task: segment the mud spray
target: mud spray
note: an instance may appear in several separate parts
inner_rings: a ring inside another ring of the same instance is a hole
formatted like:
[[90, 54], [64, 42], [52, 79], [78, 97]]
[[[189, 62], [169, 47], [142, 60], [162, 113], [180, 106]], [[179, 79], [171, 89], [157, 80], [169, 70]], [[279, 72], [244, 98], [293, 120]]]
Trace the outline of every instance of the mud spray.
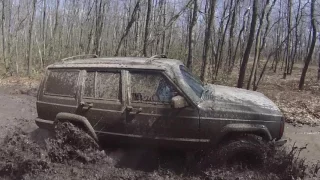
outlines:
[[299, 158], [299, 153], [305, 148], [300, 148], [294, 147], [290, 150], [270, 148], [268, 155], [263, 164], [258, 167], [249, 167], [239, 163], [230, 167], [222, 168], [207, 168], [199, 169], [196, 164], [186, 164], [184, 159], [181, 153], [172, 152], [160, 153], [149, 150], [141, 149], [108, 149], [102, 150], [96, 142], [84, 131], [69, 123], [58, 123], [55, 128], [55, 136], [45, 140], [45, 146], [42, 146], [32, 140], [31, 136], [19, 129], [10, 134], [8, 134], [1, 145], [0, 152], [0, 177], [4, 179], [58, 179], [62, 177], [65, 179], [225, 179], [227, 180], [242, 179], [277, 180], [302, 179], [306, 178], [311, 179], [317, 179], [317, 175], [320, 168], [318, 165], [308, 166], [304, 160]]

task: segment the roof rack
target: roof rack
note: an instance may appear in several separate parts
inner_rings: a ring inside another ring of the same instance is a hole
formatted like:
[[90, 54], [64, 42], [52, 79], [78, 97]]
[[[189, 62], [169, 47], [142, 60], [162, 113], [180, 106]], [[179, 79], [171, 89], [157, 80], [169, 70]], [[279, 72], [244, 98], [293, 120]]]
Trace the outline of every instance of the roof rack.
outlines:
[[82, 58], [80, 59], [89, 58], [98, 58], [98, 55], [94, 54], [86, 54], [82, 55], [79, 55], [68, 57], [60, 60], [63, 62], [69, 60], [79, 59]]
[[156, 55], [149, 57], [152, 58], [166, 58], [168, 57], [164, 54], [159, 54], [161, 55]]

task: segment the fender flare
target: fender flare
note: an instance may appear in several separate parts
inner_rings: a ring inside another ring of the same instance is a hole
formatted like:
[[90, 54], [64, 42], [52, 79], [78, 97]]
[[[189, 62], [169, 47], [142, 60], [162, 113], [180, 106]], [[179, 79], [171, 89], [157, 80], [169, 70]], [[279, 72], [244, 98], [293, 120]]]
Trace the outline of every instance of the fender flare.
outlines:
[[222, 128], [221, 134], [221, 138], [223, 138], [227, 136], [228, 134], [233, 133], [249, 133], [256, 134], [261, 136], [262, 134], [262, 138], [268, 141], [272, 141], [272, 137], [267, 127], [263, 125], [255, 124], [228, 124]]
[[70, 113], [61, 112], [56, 115], [56, 117], [55, 121], [63, 122], [67, 122], [68, 121], [72, 123], [75, 123], [83, 125], [83, 126], [89, 135], [97, 142], [98, 142], [98, 138], [93, 128], [87, 119], [88, 118], [86, 118], [82, 116]]

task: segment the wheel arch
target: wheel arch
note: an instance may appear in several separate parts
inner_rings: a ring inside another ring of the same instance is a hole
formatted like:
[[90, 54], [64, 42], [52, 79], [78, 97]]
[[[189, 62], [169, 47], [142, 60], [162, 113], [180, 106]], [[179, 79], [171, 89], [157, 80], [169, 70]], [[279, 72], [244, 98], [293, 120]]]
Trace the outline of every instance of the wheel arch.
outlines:
[[264, 140], [267, 141], [271, 141], [272, 139], [272, 137], [269, 131], [266, 126], [262, 125], [250, 124], [228, 124], [222, 129], [220, 138], [219, 139], [219, 143], [224, 141], [225, 140], [238, 135], [245, 134], [251, 134], [256, 135], [260, 137]]
[[85, 129], [90, 136], [95, 139], [96, 142], [98, 142], [98, 138], [93, 128], [87, 119], [88, 118], [86, 118], [82, 116], [70, 113], [63, 112], [56, 114], [56, 118], [55, 121], [58, 122], [69, 122], [73, 124], [81, 127]]

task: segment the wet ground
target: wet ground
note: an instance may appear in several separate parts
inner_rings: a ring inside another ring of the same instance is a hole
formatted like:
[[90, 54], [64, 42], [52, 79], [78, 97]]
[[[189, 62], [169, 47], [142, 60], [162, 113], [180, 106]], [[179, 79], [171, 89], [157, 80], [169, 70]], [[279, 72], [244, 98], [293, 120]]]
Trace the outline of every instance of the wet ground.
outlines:
[[293, 145], [294, 144], [297, 146], [301, 147], [306, 146], [307, 148], [306, 150], [302, 151], [300, 156], [310, 162], [317, 163], [315, 162], [320, 161], [320, 126], [312, 127], [311, 127], [307, 125], [294, 126], [290, 124], [286, 124], [285, 133], [285, 138], [287, 138], [289, 142], [285, 145], [289, 147]]
[[[11, 133], [14, 138], [8, 141], [13, 142], [13, 146], [6, 147], [4, 152], [8, 153], [9, 150], [14, 149], [15, 160], [6, 159], [10, 164], [9, 169], [11, 173], [21, 173], [19, 169], [23, 169], [22, 173], [25, 172], [33, 172], [30, 174], [22, 175], [17, 178], [33, 179], [37, 176], [37, 179], [59, 179], [63, 177], [67, 179], [132, 179], [218, 179], [280, 179], [271, 173], [263, 171], [236, 169], [208, 171], [195, 175], [185, 174], [189, 171], [185, 167], [185, 162], [180, 154], [173, 153], [161, 155], [161, 159], [148, 150], [138, 149], [131, 150], [123, 149], [111, 149], [104, 151], [107, 155], [102, 162], [95, 164], [88, 164], [81, 162], [71, 163], [56, 163], [49, 158], [48, 152], [43, 152], [40, 147], [46, 146], [45, 138], [49, 136], [47, 131], [38, 129], [34, 122], [36, 116], [36, 109], [35, 104], [36, 100], [34, 91], [29, 92], [25, 91], [15, 90], [17, 88], [1, 88], [0, 89], [0, 138], [2, 142]], [[300, 125], [294, 126], [287, 123], [285, 136], [289, 141], [286, 146], [290, 149], [293, 144], [302, 147], [308, 144], [306, 149], [301, 152], [300, 157], [304, 158], [311, 164], [320, 160], [320, 126], [314, 127], [306, 125]], [[12, 132], [24, 132], [22, 137]], [[7, 180], [17, 176], [5, 176]], [[22, 145], [22, 150], [20, 153], [18, 146]], [[0, 154], [6, 158], [7, 154]], [[24, 159], [24, 158], [38, 159], [36, 160]], [[318, 179], [318, 176], [310, 179]], [[17, 131], [17, 128], [21, 128], [21, 130]], [[14, 162], [24, 162], [20, 164]], [[0, 176], [5, 172], [0, 172]], [[32, 173], [37, 175], [32, 177]], [[166, 161], [164, 163], [159, 161]]]

